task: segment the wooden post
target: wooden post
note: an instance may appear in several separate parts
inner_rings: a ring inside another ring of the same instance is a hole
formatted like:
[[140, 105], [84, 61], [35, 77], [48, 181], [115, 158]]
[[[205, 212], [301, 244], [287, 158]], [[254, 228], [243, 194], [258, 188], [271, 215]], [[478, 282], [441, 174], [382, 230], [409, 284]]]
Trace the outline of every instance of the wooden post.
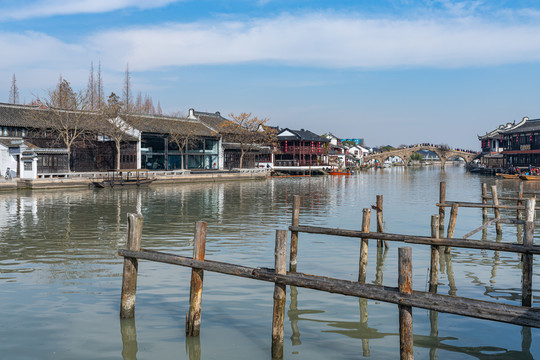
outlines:
[[[120, 316], [120, 318], [133, 318], [135, 311], [135, 305], [137, 281], [138, 263], [138, 258], [124, 257], [123, 277], [122, 284]], [[143, 215], [130, 213], [128, 216], [128, 226], [127, 249], [130, 250], [139, 251], [140, 247], [143, 224]]]
[[[439, 273], [439, 246], [435, 246], [431, 245], [431, 258], [430, 273], [429, 288], [429, 292], [436, 293], [437, 289]], [[431, 220], [431, 237], [438, 239], [439, 237], [439, 215], [432, 215]]]
[[[284, 326], [284, 314], [286, 298], [286, 286], [277, 282], [276, 281], [274, 289], [273, 319], [272, 324], [272, 359], [279, 359], [283, 358]], [[283, 230], [276, 230], [275, 259], [275, 270], [276, 274], [286, 274], [287, 237], [287, 231]]]
[[[446, 201], [446, 182], [440, 182], [440, 190], [439, 203], [444, 204]], [[439, 207], [439, 229], [444, 232], [445, 212], [445, 208], [443, 207]]]
[[[201, 315], [201, 308], [203, 284], [203, 280], [204, 270], [193, 268], [191, 276], [190, 299], [190, 304], [188, 312], [186, 316], [186, 336], [198, 336], [200, 331]], [[193, 259], [198, 260], [204, 260], [205, 256], [205, 250], [207, 227], [206, 222], [198, 221], [195, 226], [195, 235], [194, 242]]]
[[498, 208], [499, 202], [498, 200], [497, 189], [495, 185], [493, 185], [492, 187], [491, 185], [491, 189], [493, 200], [493, 204], [495, 205], [494, 210], [495, 218], [497, 219], [496, 228], [496, 234], [498, 235], [502, 235], [502, 226], [500, 222], [499, 223], [500, 217], [500, 209]]
[[[366, 273], [368, 253], [368, 239], [361, 238], [361, 242], [360, 251], [359, 272], [358, 281], [365, 284], [366, 277]], [[371, 209], [363, 209], [362, 228], [362, 232], [370, 232], [370, 225]]]
[[[458, 206], [460, 206], [456, 203], [452, 204], [452, 205], [450, 217], [447, 234], [447, 238], [453, 238], [454, 236], [455, 227], [457, 219], [458, 211]], [[451, 247], [447, 246], [445, 249], [445, 253], [448, 254], [450, 253]]]
[[[297, 262], [298, 240], [298, 232], [294, 231], [291, 231], [290, 257], [289, 271], [296, 272], [297, 268]], [[293, 199], [292, 223], [292, 226], [299, 226], [300, 202], [300, 196], [295, 195]]]
[[[523, 181], [520, 181], [519, 183], [518, 194], [518, 198], [521, 199], [523, 198]], [[521, 209], [517, 209], [516, 219], [521, 220], [522, 218], [522, 211]], [[517, 206], [523, 206], [523, 202], [522, 200], [518, 200], [517, 202]]]
[[[532, 297], [533, 262], [533, 254], [522, 254], [522, 306], [531, 307], [533, 298]], [[534, 236], [534, 227], [535, 209], [536, 199], [532, 198], [527, 200], [526, 205], [526, 215], [525, 232], [523, 242], [524, 248], [533, 246]]]
[[[384, 233], [383, 214], [383, 195], [376, 195], [376, 204], [377, 226], [377, 232]], [[382, 247], [383, 241], [379, 240], [378, 239], [377, 245], [378, 247]], [[384, 239], [384, 244], [385, 248], [389, 248], [388, 242]]]
[[[482, 204], [487, 205], [487, 195], [488, 197], [487, 185], [486, 183], [482, 183]], [[487, 221], [488, 215], [488, 210], [487, 208], [483, 208], [482, 211], [482, 216], [483, 222]]]
[[[400, 360], [413, 360], [413, 334], [412, 311], [412, 306], [398, 305], [399, 309], [399, 322], [400, 344]], [[399, 263], [398, 268], [399, 268], [398, 287], [400, 293], [405, 295], [412, 294], [412, 251], [410, 247], [398, 248]]]

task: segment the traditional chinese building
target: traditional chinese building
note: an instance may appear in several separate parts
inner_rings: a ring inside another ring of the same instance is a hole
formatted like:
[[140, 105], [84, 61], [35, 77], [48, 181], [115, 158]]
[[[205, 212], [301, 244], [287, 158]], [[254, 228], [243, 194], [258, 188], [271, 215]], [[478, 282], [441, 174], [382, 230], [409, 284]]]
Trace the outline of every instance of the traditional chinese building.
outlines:
[[540, 167], [540, 119], [531, 119], [525, 117], [518, 123], [508, 123], [505, 125], [500, 125], [497, 129], [478, 137], [481, 142], [483, 157], [489, 159], [497, 155], [505, 160], [503, 166], [527, 167], [530, 165], [534, 167]]
[[308, 130], [293, 130], [286, 128], [280, 131], [277, 136], [278, 140], [278, 148], [275, 157], [275, 166], [309, 166], [328, 165], [328, 151], [330, 140], [324, 137], [318, 135]]

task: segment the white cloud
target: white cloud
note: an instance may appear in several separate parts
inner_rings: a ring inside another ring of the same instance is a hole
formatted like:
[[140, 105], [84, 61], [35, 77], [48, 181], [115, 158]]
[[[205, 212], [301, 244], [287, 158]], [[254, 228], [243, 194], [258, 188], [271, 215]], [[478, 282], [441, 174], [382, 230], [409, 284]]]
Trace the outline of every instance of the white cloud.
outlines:
[[507, 64], [540, 60], [540, 25], [530, 24], [504, 25], [469, 18], [465, 19], [404, 20], [366, 19], [361, 17], [317, 14], [302, 16], [283, 16], [271, 19], [258, 19], [245, 22], [225, 22], [182, 24], [171, 24], [148, 28], [134, 28], [103, 32], [90, 38], [88, 46], [102, 53], [101, 58], [120, 67], [128, 61], [133, 70], [146, 70], [170, 66], [229, 64], [252, 62], [268, 62], [295, 65], [327, 67], [380, 68], [403, 67], [462, 67]]
[[145, 9], [161, 7], [180, 0], [154, 0], [150, 1], [144, 0], [79, 0], [75, 1], [71, 0], [37, 0], [24, 5], [17, 3], [17, 7], [3, 9], [0, 13], [0, 19], [13, 19], [17, 20], [62, 15], [86, 14], [103, 13], [128, 8], [132, 8]]
[[45, 34], [33, 32], [18, 33], [0, 32], [0, 44], [3, 54], [0, 58], [0, 67], [5, 69], [49, 67], [62, 72], [72, 68], [87, 68], [91, 60], [100, 60], [104, 66], [122, 72], [128, 62], [132, 71], [154, 70], [177, 66], [261, 63], [328, 68], [345, 68], [376, 69], [410, 67], [429, 67], [450, 68], [483, 66], [540, 61], [540, 24], [504, 24], [471, 19], [433, 20], [366, 19], [358, 16], [329, 15], [320, 13], [301, 16], [286, 15], [270, 19], [259, 19], [243, 22], [224, 21], [183, 24], [166, 24], [161, 26], [120, 29], [98, 33], [73, 43], [67, 43]]

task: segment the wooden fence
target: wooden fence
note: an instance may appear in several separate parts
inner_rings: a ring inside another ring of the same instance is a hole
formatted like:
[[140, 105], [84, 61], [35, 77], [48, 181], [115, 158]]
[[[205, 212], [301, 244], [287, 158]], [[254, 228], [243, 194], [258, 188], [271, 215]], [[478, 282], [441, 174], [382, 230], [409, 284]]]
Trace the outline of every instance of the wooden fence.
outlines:
[[[512, 244], [439, 237], [439, 215], [432, 216], [432, 237], [383, 233], [382, 221], [382, 197], [376, 208], [381, 214], [377, 219], [381, 226], [376, 233], [369, 231], [370, 209], [363, 209], [362, 231], [303, 226], [299, 224], [300, 198], [296, 196], [293, 203], [293, 219], [290, 227], [291, 235], [289, 271], [286, 271], [287, 231], [276, 230], [274, 269], [261, 267], [255, 268], [205, 259], [206, 223], [198, 221], [195, 227], [194, 257], [188, 257], [142, 249], [140, 245], [143, 219], [141, 215], [128, 214], [128, 236], [127, 249], [119, 249], [118, 254], [124, 257], [124, 270], [120, 314], [122, 318], [134, 317], [136, 287], [138, 267], [138, 259], [142, 259], [183, 266], [192, 268], [189, 311], [186, 316], [186, 336], [195, 336], [199, 335], [204, 270], [274, 283], [274, 296], [272, 335], [272, 358], [283, 358], [284, 317], [286, 285], [306, 288], [396, 304], [399, 310], [400, 359], [413, 359], [412, 312], [413, 307], [530, 327], [540, 327], [540, 309], [532, 308], [532, 256], [540, 253], [540, 247], [533, 245], [534, 217], [535, 199], [527, 199], [524, 244]], [[522, 306], [510, 305], [459, 297], [437, 294], [439, 246], [455, 247], [513, 252], [523, 254], [523, 285]], [[358, 282], [354, 281], [318, 276], [297, 272], [298, 240], [299, 233], [309, 233], [361, 238]], [[407, 247], [399, 249], [399, 274], [397, 287], [390, 287], [365, 283], [368, 239], [430, 245], [431, 250], [430, 292], [412, 291], [412, 249]]]

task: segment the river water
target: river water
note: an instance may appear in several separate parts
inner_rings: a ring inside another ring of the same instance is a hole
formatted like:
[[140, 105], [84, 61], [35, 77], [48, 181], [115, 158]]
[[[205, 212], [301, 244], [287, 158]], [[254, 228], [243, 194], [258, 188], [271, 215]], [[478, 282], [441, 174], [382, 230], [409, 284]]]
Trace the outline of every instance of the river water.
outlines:
[[[376, 195], [383, 194], [385, 231], [404, 234], [430, 235], [430, 216], [437, 213], [439, 181], [447, 182], [447, 199], [480, 202], [481, 183], [497, 184], [500, 195], [514, 196], [518, 182], [466, 173], [460, 166], [447, 166], [445, 172], [436, 167], [387, 169], [367, 171], [348, 177], [281, 178], [258, 181], [165, 185], [136, 189], [86, 189], [0, 193], [0, 358], [9, 359], [270, 359], [273, 284], [207, 272], [204, 276], [201, 334], [199, 338], [187, 339], [184, 334], [185, 316], [188, 308], [190, 269], [140, 260], [135, 320], [119, 320], [119, 307], [123, 259], [115, 253], [125, 245], [127, 214], [139, 212], [144, 216], [143, 248], [192, 256], [194, 223], [201, 219], [208, 222], [206, 258], [254, 267], [273, 267], [275, 229], [286, 229], [290, 223], [293, 195], [301, 195], [300, 224], [360, 230], [363, 209], [375, 204]], [[287, 287], [284, 354], [285, 359], [349, 359], [367, 356], [374, 359], [396, 359], [399, 355], [398, 310], [396, 305], [304, 289]], [[415, 359], [521, 359], [540, 358], [540, 330], [446, 314], [438, 314], [438, 337], [431, 333], [429, 311], [414, 308]], [[442, 259], [439, 293], [519, 305], [521, 297], [521, 270], [518, 254], [456, 249]], [[300, 233], [298, 271], [356, 281], [358, 274], [359, 240]], [[397, 250], [401, 243], [391, 243], [388, 252], [377, 254], [376, 242], [370, 240], [367, 281], [397, 287]], [[427, 291], [429, 265], [429, 246], [413, 245], [413, 289]], [[482, 224], [481, 210], [460, 208], [455, 233], [459, 238]], [[515, 226], [504, 225], [502, 241], [516, 242], [522, 231]], [[539, 306], [540, 260], [536, 256], [534, 275], [534, 306]], [[526, 182], [524, 191], [540, 191], [539, 184]], [[496, 240], [494, 225], [485, 234], [488, 240]], [[472, 238], [481, 239], [481, 231]]]

